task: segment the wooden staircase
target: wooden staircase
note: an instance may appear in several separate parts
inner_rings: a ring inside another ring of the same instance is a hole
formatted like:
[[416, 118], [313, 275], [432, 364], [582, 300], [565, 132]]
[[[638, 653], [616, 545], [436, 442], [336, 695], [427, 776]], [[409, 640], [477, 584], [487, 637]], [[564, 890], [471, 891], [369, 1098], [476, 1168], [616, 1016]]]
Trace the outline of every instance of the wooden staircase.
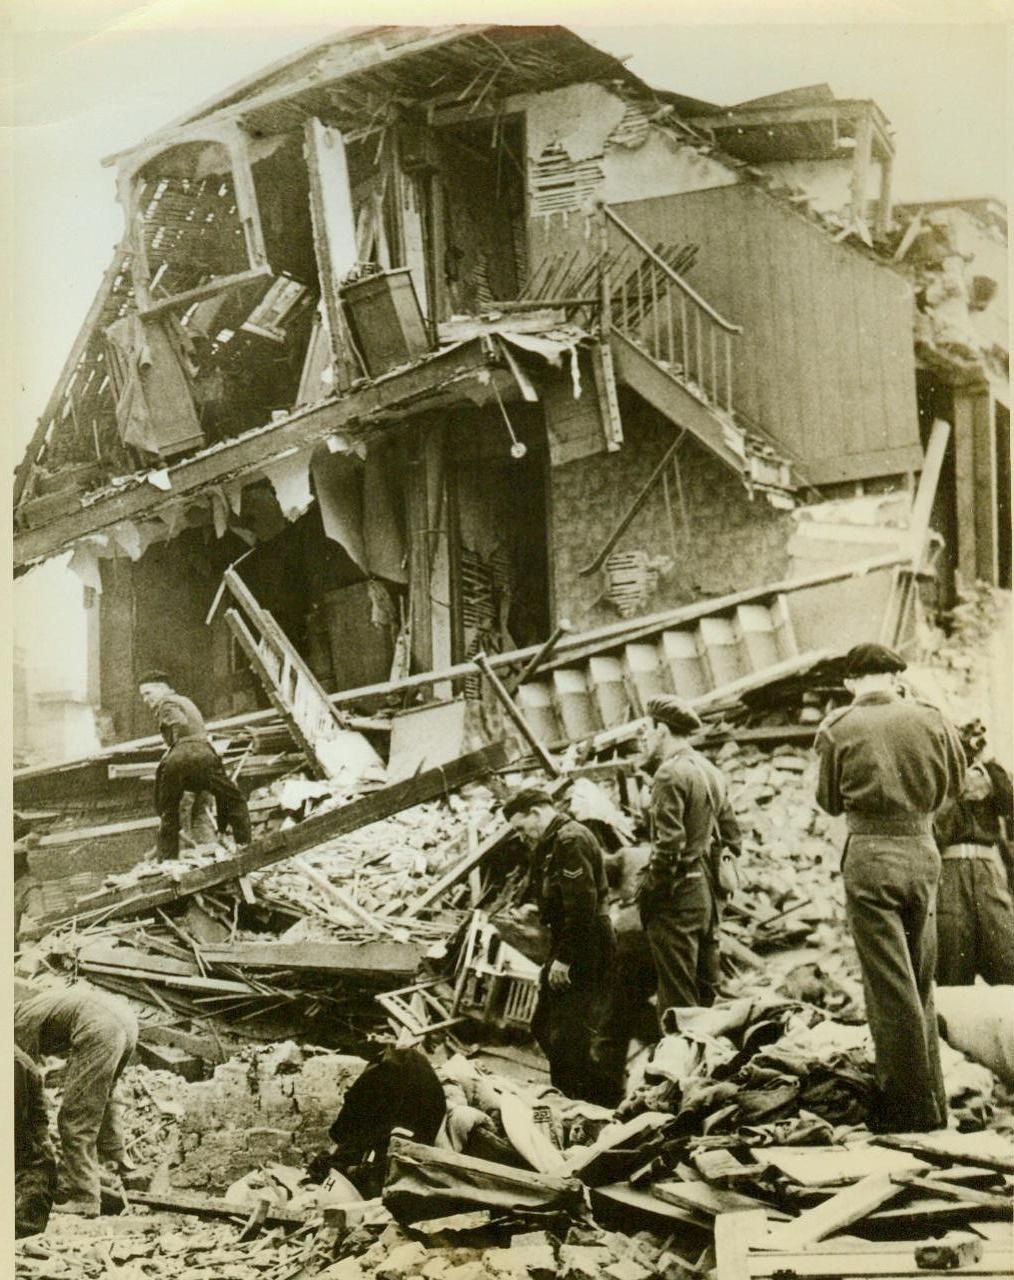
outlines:
[[674, 693], [700, 708], [735, 697], [740, 692], [809, 666], [827, 655], [826, 651], [799, 652], [788, 594], [780, 593], [743, 602], [715, 601], [714, 613], [697, 606], [696, 616], [680, 624], [659, 624], [629, 631], [630, 638], [619, 638], [613, 647], [599, 646], [595, 652], [570, 654], [519, 688], [515, 697], [527, 721], [541, 742], [552, 744], [579, 740], [643, 716], [649, 699], [656, 694]]
[[600, 286], [602, 334], [607, 336], [616, 377], [678, 426], [691, 432], [709, 450], [743, 476], [749, 487], [764, 492], [776, 505], [792, 506], [791, 493], [798, 483], [788, 460], [735, 410], [733, 395], [733, 344], [743, 329], [724, 318], [693, 289], [661, 252], [649, 245], [608, 206], [602, 205], [603, 224]]

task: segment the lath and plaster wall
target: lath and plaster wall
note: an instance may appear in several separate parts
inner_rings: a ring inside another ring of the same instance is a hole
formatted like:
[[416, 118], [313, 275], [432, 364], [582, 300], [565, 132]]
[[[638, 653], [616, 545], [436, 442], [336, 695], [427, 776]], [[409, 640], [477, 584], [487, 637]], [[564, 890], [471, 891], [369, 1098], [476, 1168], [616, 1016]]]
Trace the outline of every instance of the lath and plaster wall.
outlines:
[[[687, 520], [682, 524], [679, 500], [671, 472], [669, 486], [675, 526], [674, 539], [661, 481], [616, 546], [618, 551], [645, 551], [650, 558], [669, 557], [673, 567], [659, 578], [658, 587], [639, 612], [653, 612], [706, 597], [721, 595], [784, 576], [788, 565], [786, 545], [794, 527], [791, 513], [775, 511], [760, 495], [752, 501], [738, 476], [690, 439], [678, 453]], [[577, 571], [593, 559], [675, 437], [673, 427], [631, 395], [620, 398], [626, 440], [620, 452], [597, 454], [551, 469], [551, 546], [556, 612], [581, 629], [618, 621], [618, 611], [605, 597], [607, 582], [603, 571], [581, 578]]]

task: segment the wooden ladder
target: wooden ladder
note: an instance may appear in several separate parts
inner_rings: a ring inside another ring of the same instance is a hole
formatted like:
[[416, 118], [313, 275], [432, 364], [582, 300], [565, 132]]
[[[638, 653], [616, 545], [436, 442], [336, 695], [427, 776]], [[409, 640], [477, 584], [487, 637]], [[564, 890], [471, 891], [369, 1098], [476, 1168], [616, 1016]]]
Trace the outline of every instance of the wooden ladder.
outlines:
[[262, 608], [234, 569], [228, 568], [222, 581], [237, 605], [226, 610], [225, 619], [231, 631], [261, 682], [272, 704], [285, 721], [315, 775], [320, 778], [331, 777], [332, 769], [322, 748], [345, 728], [343, 718], [332, 705], [326, 693], [270, 612]]

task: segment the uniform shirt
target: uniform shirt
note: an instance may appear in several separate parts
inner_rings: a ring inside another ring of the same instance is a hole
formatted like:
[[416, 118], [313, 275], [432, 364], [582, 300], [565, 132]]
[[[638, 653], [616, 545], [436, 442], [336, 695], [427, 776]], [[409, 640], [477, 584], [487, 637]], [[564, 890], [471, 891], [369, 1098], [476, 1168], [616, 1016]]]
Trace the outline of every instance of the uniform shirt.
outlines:
[[941, 850], [956, 844], [999, 845], [1014, 829], [1014, 793], [1010, 774], [996, 761], [988, 760], [977, 766], [987, 773], [991, 788], [990, 794], [979, 801], [962, 795], [938, 813], [934, 826], [934, 834]]
[[956, 730], [939, 710], [926, 702], [903, 700], [892, 693], [877, 691], [860, 696], [849, 706], [832, 712], [821, 724], [814, 743], [820, 763], [816, 802], [829, 814], [854, 813], [870, 817], [901, 818], [927, 817], [960, 795], [965, 770], [964, 755]]
[[66, 1057], [83, 1036], [93, 1035], [114, 1024], [136, 1026], [132, 1010], [124, 1002], [88, 988], [72, 986], [41, 989], [14, 1004], [14, 1042], [33, 1058], [38, 1059], [52, 1055]]
[[650, 823], [652, 850], [649, 879], [657, 887], [671, 885], [677, 871], [700, 862], [709, 850], [716, 830], [723, 845], [738, 853], [741, 841], [741, 832], [728, 799], [726, 783], [721, 771], [706, 758], [688, 745], [682, 745], [658, 767], [652, 784], [650, 804]]
[[585, 953], [596, 917], [605, 911], [608, 888], [602, 851], [593, 834], [583, 824], [558, 814], [549, 824], [535, 849], [533, 867], [533, 880], [536, 886], [541, 920], [550, 930], [553, 958], [569, 965]]
[[173, 691], [162, 698], [155, 709], [156, 716], [160, 731], [167, 744], [171, 747], [181, 740], [208, 740], [208, 734], [202, 714], [191, 700]]

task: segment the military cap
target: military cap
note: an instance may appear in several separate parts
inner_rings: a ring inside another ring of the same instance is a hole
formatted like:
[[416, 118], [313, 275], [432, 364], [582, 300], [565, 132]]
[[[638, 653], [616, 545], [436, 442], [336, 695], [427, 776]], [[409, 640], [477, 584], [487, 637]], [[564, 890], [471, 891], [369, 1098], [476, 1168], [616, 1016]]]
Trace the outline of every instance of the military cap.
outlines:
[[898, 653], [879, 643], [863, 643], [853, 647], [845, 657], [845, 675], [851, 677], [878, 674], [890, 674], [903, 672], [907, 667], [907, 663]]
[[553, 800], [549, 794], [544, 788], [536, 786], [526, 786], [520, 788], [507, 798], [502, 807], [503, 816], [508, 820], [518, 814], [524, 814], [541, 805], [553, 805]]
[[658, 695], [649, 699], [646, 706], [646, 714], [652, 719], [667, 724], [675, 733], [688, 734], [697, 731], [702, 727], [702, 722], [697, 713], [679, 698], [671, 695]]
[[170, 676], [165, 672], [161, 670], [149, 670], [138, 680], [138, 685], [141, 686], [148, 684], [162, 684], [171, 685], [172, 682]]

